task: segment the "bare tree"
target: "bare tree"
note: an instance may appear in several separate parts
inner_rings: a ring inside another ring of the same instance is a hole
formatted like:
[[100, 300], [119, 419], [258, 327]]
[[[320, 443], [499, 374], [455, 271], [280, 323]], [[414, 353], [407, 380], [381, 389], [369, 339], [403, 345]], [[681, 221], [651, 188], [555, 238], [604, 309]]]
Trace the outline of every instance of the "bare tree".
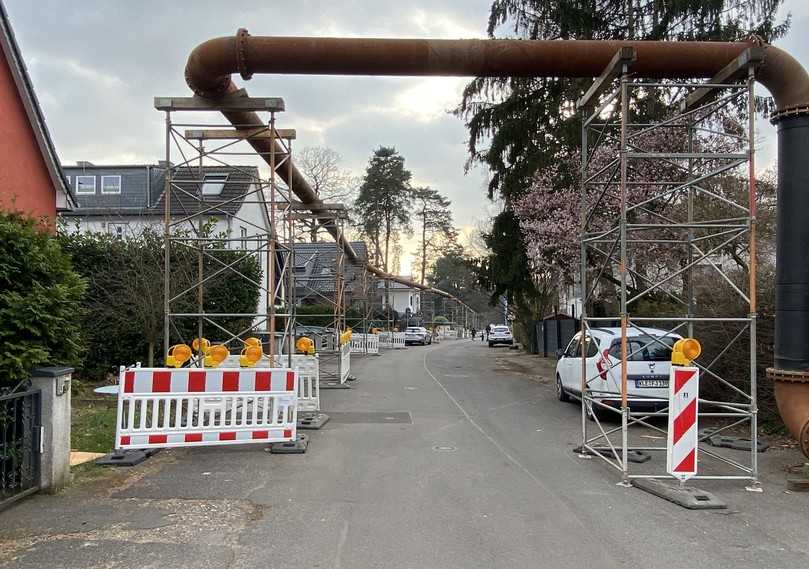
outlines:
[[[297, 153], [295, 161], [300, 171], [308, 181], [311, 187], [323, 202], [332, 203], [352, 204], [355, 200], [361, 180], [351, 174], [348, 170], [341, 168], [342, 157], [338, 152], [326, 147], [306, 147]], [[310, 234], [313, 243], [317, 240], [318, 226], [317, 222], [313, 222]]]

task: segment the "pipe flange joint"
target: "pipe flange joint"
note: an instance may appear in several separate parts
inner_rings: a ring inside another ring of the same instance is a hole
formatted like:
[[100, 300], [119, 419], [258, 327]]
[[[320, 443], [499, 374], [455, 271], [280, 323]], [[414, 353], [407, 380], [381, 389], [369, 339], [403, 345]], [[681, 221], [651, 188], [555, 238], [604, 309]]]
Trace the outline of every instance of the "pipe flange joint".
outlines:
[[782, 119], [790, 116], [809, 115], [809, 105], [798, 105], [789, 107], [775, 111], [770, 116], [770, 123], [775, 124]]
[[767, 368], [766, 373], [767, 373], [767, 377], [775, 381], [778, 381], [790, 383], [809, 383], [809, 371], [789, 371], [772, 368]]
[[248, 70], [247, 53], [247, 41], [250, 35], [246, 28], [241, 28], [237, 30], [236, 39], [236, 43], [237, 69], [241, 77], [245, 80], [250, 80], [254, 74]]

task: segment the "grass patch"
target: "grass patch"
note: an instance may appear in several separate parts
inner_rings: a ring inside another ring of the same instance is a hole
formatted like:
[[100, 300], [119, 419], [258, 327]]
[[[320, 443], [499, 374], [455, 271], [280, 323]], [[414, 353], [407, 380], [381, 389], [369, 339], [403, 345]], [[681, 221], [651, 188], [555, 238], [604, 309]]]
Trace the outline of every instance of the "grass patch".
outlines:
[[73, 405], [72, 412], [71, 439], [71, 448], [78, 451], [107, 453], [113, 449], [114, 441], [117, 409], [115, 405], [100, 403], [78, 403]]

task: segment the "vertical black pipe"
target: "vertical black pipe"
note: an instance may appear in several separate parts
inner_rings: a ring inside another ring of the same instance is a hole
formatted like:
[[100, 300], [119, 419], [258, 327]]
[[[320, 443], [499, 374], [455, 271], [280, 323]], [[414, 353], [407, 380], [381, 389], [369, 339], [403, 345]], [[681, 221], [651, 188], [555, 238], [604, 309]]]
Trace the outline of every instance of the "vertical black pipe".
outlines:
[[778, 123], [778, 165], [776, 266], [775, 367], [782, 371], [809, 371], [809, 114], [783, 117]]

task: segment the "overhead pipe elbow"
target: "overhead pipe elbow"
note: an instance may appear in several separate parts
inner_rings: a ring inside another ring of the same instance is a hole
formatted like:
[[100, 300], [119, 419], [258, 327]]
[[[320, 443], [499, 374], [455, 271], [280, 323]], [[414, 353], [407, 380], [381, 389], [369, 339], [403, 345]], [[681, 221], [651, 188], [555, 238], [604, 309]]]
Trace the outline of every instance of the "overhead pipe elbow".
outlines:
[[[243, 28], [233, 37], [214, 38], [199, 45], [190, 54], [185, 72], [187, 83], [197, 95], [212, 98], [224, 96], [236, 90], [229, 77], [237, 71], [246, 80], [254, 73], [272, 73], [346, 75], [403, 75], [597, 77], [620, 47], [634, 47], [637, 57], [631, 71], [641, 76], [664, 78], [710, 78], [750, 46], [750, 42], [683, 42], [562, 40], [455, 40], [287, 37], [251, 37]], [[809, 74], [793, 56], [776, 47], [752, 40], [764, 48], [764, 58], [756, 71], [756, 79], [772, 93], [777, 109], [773, 117], [779, 128], [779, 156], [775, 368], [768, 373], [775, 382], [775, 394], [783, 420], [800, 443], [805, 455], [809, 456], [809, 381], [795, 381], [795, 375], [809, 372], [809, 247], [809, 155]], [[304, 204], [318, 204], [318, 196], [295, 167], [277, 170]], [[237, 128], [253, 128], [263, 124], [255, 113], [225, 113]], [[333, 222], [326, 218], [321, 221], [354, 261], [356, 255]], [[266, 157], [269, 147], [267, 141], [251, 140], [251, 144]], [[370, 265], [369, 270], [383, 278], [398, 279]], [[450, 294], [424, 286], [428, 290], [454, 299]]]

